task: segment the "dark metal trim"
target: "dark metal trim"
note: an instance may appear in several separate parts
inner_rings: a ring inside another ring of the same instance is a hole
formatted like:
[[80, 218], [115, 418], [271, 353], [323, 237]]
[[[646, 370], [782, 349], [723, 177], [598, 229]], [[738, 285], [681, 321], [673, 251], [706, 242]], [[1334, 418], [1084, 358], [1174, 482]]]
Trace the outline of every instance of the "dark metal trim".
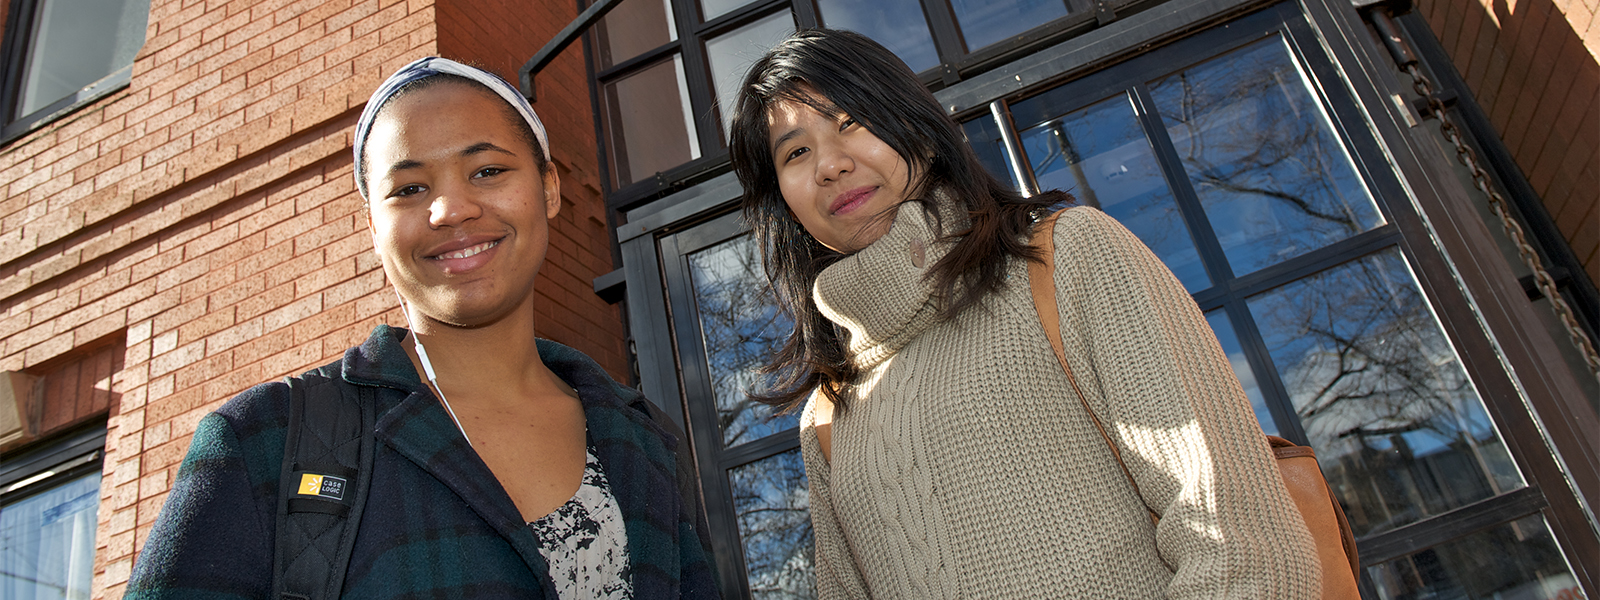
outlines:
[[536, 99], [533, 77], [551, 62], [562, 51], [608, 12], [620, 4], [622, 0], [598, 0], [581, 13], [518, 69], [519, 86], [523, 95], [531, 101]]
[[1544, 494], [1535, 486], [1532, 485], [1483, 500], [1389, 531], [1360, 539], [1357, 543], [1358, 551], [1363, 567], [1376, 565], [1422, 551], [1453, 540], [1485, 530], [1491, 527], [1539, 512], [1548, 506]]
[[695, 216], [711, 211], [717, 207], [736, 201], [743, 196], [743, 189], [734, 174], [729, 172], [693, 187], [657, 200], [635, 211], [627, 213], [628, 223], [617, 228], [615, 234], [619, 243], [624, 243], [643, 235], [662, 230]]
[[1173, 0], [1161, 6], [1161, 11], [1150, 11], [1147, 18], [1122, 18], [1108, 25], [1020, 58], [1005, 65], [936, 92], [935, 98], [953, 115], [987, 106], [993, 100], [1035, 88], [1039, 82], [1068, 78], [1085, 72], [1091, 68], [1218, 21], [1270, 3], [1272, 0]]
[[[91, 462], [97, 462], [93, 457], [85, 461], [83, 457], [93, 454], [103, 454], [107, 432], [106, 421], [96, 420], [42, 443], [35, 443], [19, 451], [8, 451], [5, 461], [0, 462], [0, 500], [10, 501], [11, 497], [30, 494], [38, 485], [63, 474], [75, 473]], [[6, 488], [44, 471], [65, 466], [64, 471], [48, 479], [8, 492]]]
[[1450, 94], [1457, 98], [1453, 117], [1460, 119], [1471, 134], [1470, 138], [1494, 175], [1544, 256], [1556, 268], [1566, 269], [1571, 277], [1564, 288], [1572, 297], [1569, 303], [1582, 318], [1592, 343], [1600, 344], [1600, 290], [1588, 276], [1544, 205], [1503, 143], [1499, 135], [1459, 74], [1437, 39], [1430, 33], [1424, 36], [1415, 34], [1419, 27], [1426, 29], [1426, 24], [1420, 15], [1413, 13], [1397, 17], [1401, 28], [1416, 52], [1422, 56], [1423, 67], [1433, 74], [1440, 94]]
[[624, 269], [617, 269], [592, 279], [594, 293], [609, 304], [616, 304], [624, 299], [626, 287], [626, 274]]

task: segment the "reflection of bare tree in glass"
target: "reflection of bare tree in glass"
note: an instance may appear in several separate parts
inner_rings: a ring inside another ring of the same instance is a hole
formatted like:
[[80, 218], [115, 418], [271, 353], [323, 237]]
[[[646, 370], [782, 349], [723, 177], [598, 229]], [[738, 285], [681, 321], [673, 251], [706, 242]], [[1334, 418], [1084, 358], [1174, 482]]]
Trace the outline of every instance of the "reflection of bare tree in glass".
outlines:
[[746, 235], [693, 254], [689, 260], [711, 383], [718, 410], [719, 427], [728, 446], [757, 439], [795, 425], [793, 416], [770, 421], [771, 407], [751, 401], [746, 393], [757, 380], [757, 370], [781, 343], [793, 325], [778, 309], [762, 274], [758, 249]]
[[798, 449], [734, 469], [730, 473], [735, 508], [743, 544], [748, 581], [753, 599], [798, 600], [814, 598], [813, 535], [809, 513], [809, 498], [802, 461]]
[[1281, 39], [1269, 38], [1153, 83], [1151, 90], [1174, 145], [1236, 271], [1244, 274], [1380, 225], [1381, 218], [1338, 137]]
[[1344, 500], [1356, 534], [1375, 533], [1499, 493], [1519, 481], [1476, 393], [1398, 252], [1391, 250], [1353, 261], [1252, 299], [1250, 305], [1302, 423], [1337, 494]]
[[1129, 98], [1124, 92], [1021, 132], [1021, 139], [1041, 188], [1067, 190], [1083, 204], [1098, 208], [1119, 221], [1155, 252], [1192, 292], [1211, 286], [1182, 215]]

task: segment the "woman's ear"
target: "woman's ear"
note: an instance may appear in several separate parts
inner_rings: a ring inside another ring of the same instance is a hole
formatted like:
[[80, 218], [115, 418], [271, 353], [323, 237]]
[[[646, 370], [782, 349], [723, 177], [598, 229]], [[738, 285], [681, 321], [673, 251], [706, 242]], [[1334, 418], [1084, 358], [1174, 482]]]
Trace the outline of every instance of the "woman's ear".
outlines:
[[545, 199], [547, 210], [547, 219], [554, 219], [559, 213], [561, 207], [560, 186], [560, 181], [554, 165], [550, 165], [543, 175]]

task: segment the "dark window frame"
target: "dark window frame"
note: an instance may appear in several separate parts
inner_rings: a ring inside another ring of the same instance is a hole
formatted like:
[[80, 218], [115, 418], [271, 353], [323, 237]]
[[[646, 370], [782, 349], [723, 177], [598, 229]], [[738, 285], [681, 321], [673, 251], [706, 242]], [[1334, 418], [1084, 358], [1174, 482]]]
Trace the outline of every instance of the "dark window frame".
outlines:
[[[820, 27], [821, 19], [816, 0], [756, 0], [702, 23], [697, 0], [671, 0], [672, 13], [679, 38], [601, 70], [590, 52], [591, 83], [599, 105], [604, 107], [604, 86], [673, 55], [681, 55], [701, 157], [620, 186], [614, 184], [609, 170], [602, 183], [609, 211], [628, 211], [731, 170], [727, 151], [724, 146], [713, 84], [705, 59], [704, 42], [782, 10], [791, 10], [798, 28]], [[934, 91], [1004, 65], [1011, 60], [1160, 4], [1162, 0], [1109, 0], [1093, 3], [1082, 0], [1063, 0], [1074, 8], [1067, 16], [1012, 35], [1003, 41], [969, 52], [964, 47], [955, 14], [946, 0], [919, 0], [929, 25], [941, 63], [918, 75]], [[609, 166], [610, 145], [601, 131], [598, 159]]]
[[29, 114], [13, 116], [20, 103], [22, 80], [34, 38], [39, 5], [43, 0], [11, 0], [5, 20], [3, 48], [5, 60], [0, 66], [3, 71], [0, 81], [0, 123], [0, 145], [8, 144], [32, 132], [42, 128], [129, 87], [133, 70], [132, 63], [107, 75], [86, 87], [53, 102]]
[[[1129, 87], [1142, 90], [1147, 80], [1163, 75], [1161, 67], [1139, 69], [1138, 63], [1162, 52], [1214, 57], [1258, 39], [1249, 25], [1271, 12], [1283, 16], [1280, 31], [1317, 89], [1318, 96], [1363, 181], [1371, 188], [1386, 224], [1329, 246], [1243, 276], [1217, 283], [1217, 266], [1228, 269], [1225, 256], [1193, 228], [1205, 215], [1188, 219], [1196, 246], [1214, 280], [1212, 287], [1192, 294], [1203, 311], [1225, 307], [1282, 436], [1303, 444], [1306, 440], [1272, 361], [1244, 301], [1248, 297], [1325, 269], [1388, 248], [1396, 248], [1417, 273], [1417, 280], [1471, 380], [1480, 387], [1482, 401], [1525, 479], [1526, 485], [1359, 541], [1363, 566], [1370, 566], [1536, 513], [1545, 514], [1554, 535], [1570, 557], [1574, 575], [1582, 581], [1587, 577], [1581, 564], [1597, 555], [1578, 501], [1564, 491], [1568, 483], [1560, 466], [1551, 458], [1532, 414], [1524, 410], [1520, 394], [1497, 361], [1499, 352], [1476, 325], [1475, 307], [1448, 276], [1452, 268], [1433, 246], [1430, 228], [1416, 212], [1391, 206], [1411, 199], [1400, 180], [1400, 172], [1383, 159], [1396, 139], [1373, 131], [1361, 111], [1364, 100], [1345, 83], [1335, 62], [1345, 58], [1319, 43], [1318, 27], [1328, 28], [1293, 2], [1259, 2], [1252, 14], [1231, 14], [1226, 20], [1230, 32], [1210, 27], [1130, 55], [1116, 70], [1099, 69], [1072, 80], [1071, 85], [1088, 84], [1092, 89], [1073, 92], [1071, 105], [1088, 105]], [[1000, 100], [1011, 106], [1055, 89], [1058, 85], [1038, 85]], [[1186, 213], [1199, 212], [1197, 200], [1175, 185], [1173, 191]], [[1177, 159], [1163, 137], [1155, 143], [1163, 164]], [[1165, 64], [1165, 72], [1175, 72], [1202, 60], [1183, 59]], [[963, 113], [968, 121], [992, 118], [978, 106]], [[1098, 79], [1126, 81], [1129, 85], [1095, 85]], [[1364, 578], [1364, 595], [1378, 597]], [[1032, 123], [1015, 122], [1014, 132], [1027, 128]], [[1336, 102], [1328, 97], [1331, 92], [1342, 97]]]
[[[1458, 537], [1461, 526], [1508, 522], [1534, 512], [1545, 516], [1580, 580], [1592, 585], [1593, 575], [1580, 562], [1596, 556], [1594, 537], [1560, 467], [1549, 458], [1542, 427], [1519, 401], [1524, 392], [1514, 377], [1535, 376], [1528, 394], [1542, 415], [1539, 396], [1561, 388], [1559, 383], [1537, 380], [1541, 371], [1526, 364], [1538, 354], [1526, 351], [1539, 340], [1516, 340], [1503, 348], [1487, 337], [1505, 329], [1507, 314], [1496, 307], [1481, 325], [1474, 306], [1463, 294], [1483, 295], [1488, 284], [1491, 305], [1504, 293], [1482, 279], [1493, 271], [1465, 273], [1459, 281], [1448, 275], [1457, 268], [1439, 253], [1441, 249], [1470, 261], [1474, 251], [1464, 251], [1455, 233], [1440, 234], [1410, 207], [1393, 214], [1386, 202], [1378, 202], [1387, 225], [1363, 235], [1385, 238], [1343, 242], [1345, 251], [1320, 259], [1334, 264], [1358, 256], [1365, 247], [1397, 247], [1413, 268], [1428, 275], [1418, 281], [1469, 375], [1479, 387], [1488, 410], [1529, 485], [1363, 540], [1369, 563], [1397, 556], [1409, 536], [1418, 535], [1430, 545]], [[1373, 186], [1374, 171], [1383, 178], [1406, 181], [1409, 196], [1431, 220], [1477, 217], [1473, 215], [1452, 216], [1438, 204], [1450, 187], [1394, 110], [1387, 93], [1410, 88], [1385, 72], [1381, 45], [1369, 37], [1357, 10], [1337, 0], [1303, 0], [1295, 4], [1311, 35], [1298, 42], [1325, 56], [1328, 65], [1308, 72], [1319, 87], [1335, 88], [1353, 104], [1331, 114], [1343, 143], [1351, 145], [1350, 127], [1371, 146], [1352, 153], [1378, 162], [1355, 161], [1362, 180]], [[724, 164], [695, 172], [684, 169], [665, 174], [694, 174], [645, 193], [630, 194], [625, 202], [608, 202], [618, 218], [617, 238], [626, 276], [630, 333], [637, 342], [642, 388], [668, 403], [683, 402], [684, 415], [692, 414], [677, 367], [671, 320], [679, 309], [668, 297], [660, 239], [733, 211], [741, 191]], [[1084, 40], [1020, 52], [998, 72], [978, 72], [954, 86], [933, 85], [950, 114], [966, 121], [986, 112], [992, 98], [1013, 101], [1189, 38], [1199, 32], [1278, 3], [1268, 0], [1202, 1], [1172, 0], [1171, 10], [1095, 32]], [[1563, 423], [1551, 431], [1557, 448], [1574, 443]], [[1349, 45], [1320, 43], [1323, 35], [1353, 42]], [[1212, 307], [1223, 299], [1197, 294], [1196, 299]], [[1493, 146], [1499, 141], [1493, 136], [1476, 140], [1479, 146]], [[1314, 265], [1279, 266], [1273, 269], [1315, 270]], [[1251, 361], [1257, 373], [1272, 372], [1268, 367]], [[1245, 285], [1269, 272], [1240, 278]], [[1296, 58], [1304, 60], [1305, 51], [1295, 48]], [[1116, 33], [1115, 43], [1101, 37]], [[691, 423], [691, 437], [701, 435]]]

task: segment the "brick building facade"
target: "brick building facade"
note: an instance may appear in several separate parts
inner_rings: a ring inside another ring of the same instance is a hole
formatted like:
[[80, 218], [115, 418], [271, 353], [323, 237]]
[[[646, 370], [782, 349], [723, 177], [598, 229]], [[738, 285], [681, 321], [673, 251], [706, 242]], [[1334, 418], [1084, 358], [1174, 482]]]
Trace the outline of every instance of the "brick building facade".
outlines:
[[[515, 81], [515, 67], [577, 13], [572, 3], [367, 1], [209, 2], [155, 0], [151, 5], [147, 36], [127, 87], [0, 147], [0, 348], [0, 370], [35, 375], [46, 384], [23, 405], [24, 429], [4, 450], [26, 449], [85, 423], [104, 422], [106, 429], [95, 559], [94, 598], [118, 598], [137, 551], [158, 513], [197, 420], [227, 398], [256, 383], [278, 379], [333, 360], [381, 323], [404, 324], [367, 234], [363, 205], [352, 178], [350, 137], [368, 95], [390, 72], [421, 55], [445, 55], [481, 64]], [[549, 131], [565, 204], [552, 226], [550, 254], [539, 283], [542, 334], [592, 355], [618, 378], [627, 375], [619, 313], [592, 293], [591, 280], [613, 269], [597, 177], [587, 81], [579, 52], [554, 63], [538, 108]]]
[[[475, 62], [516, 81], [516, 68], [577, 15], [578, 3], [446, 0], [151, 0], [146, 36], [125, 86], [93, 97], [12, 137], [0, 147], [0, 372], [0, 397], [9, 394], [19, 419], [0, 446], [13, 466], [69, 440], [75, 449], [50, 455], [71, 458], [86, 445], [103, 444], [94, 544], [92, 597], [118, 598], [200, 417], [250, 385], [283, 377], [332, 360], [380, 323], [404, 324], [374, 254], [351, 173], [350, 138], [366, 97], [389, 72], [420, 56], [439, 55]], [[1592, 281], [1600, 281], [1600, 4], [1596, 0], [1419, 0], [1417, 6]], [[573, 45], [539, 75], [538, 109], [550, 133], [564, 204], [551, 236], [551, 249], [539, 286], [541, 335], [574, 346], [595, 358], [620, 380], [634, 380], [620, 312], [593, 293], [593, 280], [613, 271], [614, 213], [597, 139], [593, 68], [580, 45]], [[1, 20], [36, 2], [14, 0], [0, 4]], [[26, 484], [28, 473], [19, 471], [5, 483]]]

